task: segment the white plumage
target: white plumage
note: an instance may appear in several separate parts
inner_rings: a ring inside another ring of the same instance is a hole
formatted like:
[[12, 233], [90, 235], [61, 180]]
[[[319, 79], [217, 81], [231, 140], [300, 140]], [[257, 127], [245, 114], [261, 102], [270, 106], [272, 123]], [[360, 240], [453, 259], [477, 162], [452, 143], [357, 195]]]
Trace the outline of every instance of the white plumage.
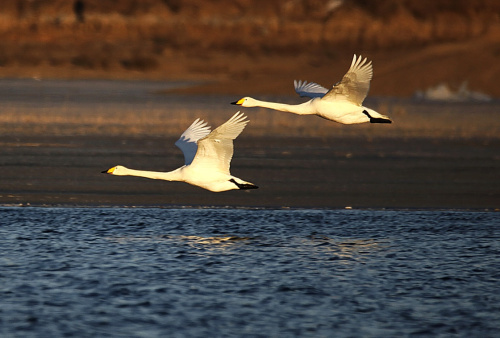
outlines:
[[122, 176], [135, 176], [172, 181], [182, 181], [214, 192], [218, 192], [236, 189], [254, 189], [259, 187], [253, 184], [242, 180], [230, 174], [230, 164], [233, 154], [233, 141], [243, 130], [249, 121], [242, 113], [238, 112], [226, 122], [211, 132], [206, 122], [197, 118], [175, 143], [183, 152], [185, 160], [184, 166], [169, 172], [156, 172], [130, 169], [119, 165], [111, 168], [103, 173]]
[[294, 105], [263, 101], [249, 97], [245, 97], [233, 103], [245, 107], [262, 107], [302, 115], [317, 115], [329, 120], [344, 124], [351, 124], [368, 122], [375, 123], [391, 123], [390, 118], [362, 105], [362, 104], [368, 93], [371, 80], [373, 76], [373, 71], [371, 62], [366, 59], [358, 58], [354, 55], [350, 68], [341, 81], [337, 83], [329, 90], [318, 84], [313, 82], [301, 81], [294, 81], [295, 91], [302, 97], [308, 97], [312, 99], [302, 104]]

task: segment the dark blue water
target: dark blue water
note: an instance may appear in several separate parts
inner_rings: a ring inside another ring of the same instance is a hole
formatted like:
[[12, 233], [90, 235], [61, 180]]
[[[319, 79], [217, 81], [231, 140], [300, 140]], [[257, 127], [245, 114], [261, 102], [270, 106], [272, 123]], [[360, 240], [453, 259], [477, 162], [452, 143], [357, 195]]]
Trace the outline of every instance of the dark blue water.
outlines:
[[0, 337], [366, 337], [498, 337], [500, 330], [500, 214], [491, 212], [426, 211], [291, 210], [234, 209], [33, 208], [0, 207]]

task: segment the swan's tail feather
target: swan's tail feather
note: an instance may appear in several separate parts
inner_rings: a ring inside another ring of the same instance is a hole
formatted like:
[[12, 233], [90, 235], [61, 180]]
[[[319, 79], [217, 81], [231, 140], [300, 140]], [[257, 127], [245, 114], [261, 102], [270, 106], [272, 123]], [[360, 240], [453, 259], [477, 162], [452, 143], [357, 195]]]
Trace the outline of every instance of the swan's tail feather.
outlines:
[[242, 181], [241, 183], [238, 183], [236, 180], [232, 178], [232, 179], [228, 180], [233, 183], [240, 189], [258, 189], [258, 186], [255, 185], [251, 183]]

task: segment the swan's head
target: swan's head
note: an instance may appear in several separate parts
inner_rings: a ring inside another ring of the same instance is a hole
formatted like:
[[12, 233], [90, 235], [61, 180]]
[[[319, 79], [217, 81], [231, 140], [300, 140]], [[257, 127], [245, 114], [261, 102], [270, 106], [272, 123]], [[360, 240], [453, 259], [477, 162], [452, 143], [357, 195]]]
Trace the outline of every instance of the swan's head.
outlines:
[[256, 100], [250, 97], [244, 97], [236, 101], [231, 103], [231, 104], [238, 105], [245, 107], [255, 107], [256, 105]]
[[127, 175], [126, 170], [127, 172], [127, 168], [123, 166], [118, 165], [106, 170], [101, 172], [107, 174], [123, 176]]

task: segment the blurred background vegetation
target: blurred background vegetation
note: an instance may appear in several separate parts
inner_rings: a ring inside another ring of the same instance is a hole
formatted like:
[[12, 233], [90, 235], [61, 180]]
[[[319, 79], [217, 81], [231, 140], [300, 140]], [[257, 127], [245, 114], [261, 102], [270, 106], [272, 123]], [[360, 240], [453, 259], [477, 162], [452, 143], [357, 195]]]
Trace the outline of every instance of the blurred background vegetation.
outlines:
[[[262, 83], [262, 76], [279, 79], [274, 86], [268, 85], [261, 89], [267, 92], [283, 93], [290, 90], [290, 71], [296, 69], [315, 76], [306, 78], [329, 86], [340, 79], [354, 53], [362, 53], [374, 60], [375, 76], [386, 84], [374, 89], [376, 94], [410, 95], [416, 90], [447, 80], [456, 85], [468, 80], [472, 87], [500, 97], [500, 87], [497, 79], [500, 75], [500, 0], [287, 0], [211, 0], [0, 0], [0, 77], [70, 77], [185, 79], [236, 80], [240, 82]], [[414, 77], [409, 84], [401, 84], [410, 77]]]

